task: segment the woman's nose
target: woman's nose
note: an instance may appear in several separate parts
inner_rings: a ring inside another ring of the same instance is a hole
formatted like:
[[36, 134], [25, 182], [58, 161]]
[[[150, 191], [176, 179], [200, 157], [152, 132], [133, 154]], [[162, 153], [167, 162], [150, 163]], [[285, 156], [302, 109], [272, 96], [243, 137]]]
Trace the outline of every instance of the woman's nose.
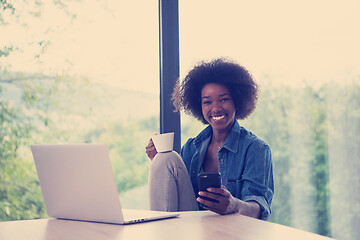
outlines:
[[215, 111], [222, 109], [221, 108], [221, 104], [217, 102], [213, 102], [212, 106], [212, 110]]

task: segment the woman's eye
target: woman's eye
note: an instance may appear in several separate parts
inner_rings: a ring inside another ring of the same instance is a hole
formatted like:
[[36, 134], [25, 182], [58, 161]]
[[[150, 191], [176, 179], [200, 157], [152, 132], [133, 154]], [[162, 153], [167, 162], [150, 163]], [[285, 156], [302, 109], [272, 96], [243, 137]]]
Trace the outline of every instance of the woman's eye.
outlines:
[[228, 98], [224, 98], [219, 101], [224, 102], [231, 100]]
[[203, 101], [204, 106], [205, 105], [208, 105], [212, 103], [209, 101]]

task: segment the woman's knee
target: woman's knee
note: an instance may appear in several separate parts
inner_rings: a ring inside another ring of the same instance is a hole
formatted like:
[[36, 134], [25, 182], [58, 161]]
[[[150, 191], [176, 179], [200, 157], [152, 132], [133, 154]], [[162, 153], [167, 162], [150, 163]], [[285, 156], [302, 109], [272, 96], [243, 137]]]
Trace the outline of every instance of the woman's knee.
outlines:
[[159, 153], [158, 152], [152, 161], [152, 167], [164, 167], [171, 168], [179, 166], [183, 164], [183, 162], [179, 154], [174, 151], [171, 152]]

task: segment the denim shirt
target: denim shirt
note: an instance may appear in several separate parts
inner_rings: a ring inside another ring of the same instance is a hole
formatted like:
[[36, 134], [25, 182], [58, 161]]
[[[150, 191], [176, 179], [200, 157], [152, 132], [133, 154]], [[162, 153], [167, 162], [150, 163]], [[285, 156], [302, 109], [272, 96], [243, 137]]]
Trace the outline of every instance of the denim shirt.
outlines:
[[[270, 207], [274, 192], [273, 175], [271, 151], [267, 144], [252, 133], [241, 127], [236, 120], [231, 131], [223, 145], [218, 152], [219, 168], [222, 183], [234, 197], [244, 201], [255, 201], [260, 205], [261, 211], [260, 218], [264, 220], [269, 219], [271, 212]], [[197, 137], [189, 139], [182, 148], [180, 154], [184, 162], [189, 173], [196, 197], [198, 195], [197, 176], [201, 169], [209, 145], [212, 137], [212, 128], [208, 125]]]

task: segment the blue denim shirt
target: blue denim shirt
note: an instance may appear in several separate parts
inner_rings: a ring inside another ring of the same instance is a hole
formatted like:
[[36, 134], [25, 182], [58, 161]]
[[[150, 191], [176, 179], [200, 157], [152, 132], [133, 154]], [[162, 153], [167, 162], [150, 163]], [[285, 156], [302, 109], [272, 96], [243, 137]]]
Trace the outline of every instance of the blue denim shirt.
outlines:
[[[271, 213], [270, 207], [274, 192], [273, 176], [271, 151], [268, 145], [262, 140], [241, 126], [236, 120], [225, 142], [218, 152], [219, 165], [219, 169], [221, 176], [222, 185], [226, 187], [234, 197], [244, 201], [255, 201], [261, 206], [261, 219], [265, 220], [269, 218]], [[201, 169], [209, 145], [212, 137], [212, 128], [208, 125], [197, 137], [189, 139], [182, 148], [180, 154], [184, 162], [189, 173], [196, 196], [198, 196], [197, 176]]]

